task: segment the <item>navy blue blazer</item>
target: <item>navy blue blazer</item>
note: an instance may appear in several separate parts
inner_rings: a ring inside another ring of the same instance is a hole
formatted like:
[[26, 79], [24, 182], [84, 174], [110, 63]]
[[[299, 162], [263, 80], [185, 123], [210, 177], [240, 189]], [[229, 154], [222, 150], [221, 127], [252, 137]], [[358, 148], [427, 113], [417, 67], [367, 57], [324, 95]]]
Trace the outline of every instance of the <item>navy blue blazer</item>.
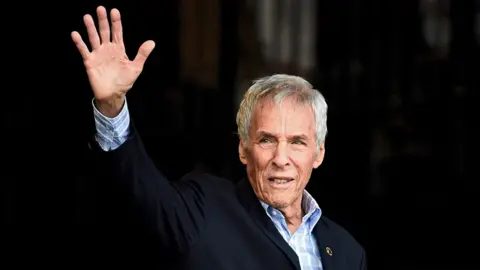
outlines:
[[[91, 146], [97, 167], [97, 173], [103, 177], [108, 177], [128, 191], [137, 205], [136, 209], [144, 222], [146, 228], [154, 238], [153, 242], [175, 256], [175, 265], [168, 269], [211, 270], [263, 270], [267, 269], [284, 270], [300, 270], [298, 258], [296, 254], [282, 237], [266, 214], [246, 179], [240, 181], [236, 184], [226, 179], [207, 174], [188, 174], [178, 181], [169, 182], [157, 168], [149, 157], [133, 124], [129, 138], [120, 148], [109, 152], [104, 152], [92, 141]], [[321, 255], [324, 270], [366, 270], [366, 258], [364, 250], [346, 230], [322, 215], [314, 230]]]

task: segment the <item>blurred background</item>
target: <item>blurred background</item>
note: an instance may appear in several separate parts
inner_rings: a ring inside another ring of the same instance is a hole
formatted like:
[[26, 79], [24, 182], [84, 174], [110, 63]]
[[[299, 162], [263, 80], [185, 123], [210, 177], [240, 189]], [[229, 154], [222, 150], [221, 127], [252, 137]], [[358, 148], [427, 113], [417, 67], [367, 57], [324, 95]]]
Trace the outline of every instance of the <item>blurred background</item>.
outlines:
[[[38, 3], [14, 11], [28, 21], [28, 27], [3, 34], [16, 41], [28, 34], [29, 42], [6, 42], [11, 57], [19, 56], [15, 68], [23, 79], [9, 80], [29, 91], [13, 91], [6, 122], [10, 139], [6, 144], [11, 164], [3, 173], [9, 181], [2, 181], [5, 232], [13, 241], [9, 251], [27, 252], [60, 251], [62, 256], [51, 253], [42, 262], [74, 267], [80, 265], [129, 266], [142, 261], [145, 267], [155, 264], [157, 269], [168, 269], [168, 260], [152, 247], [153, 240], [139, 231], [134, 217], [128, 213], [129, 205], [112, 185], [97, 179], [91, 168], [87, 143], [93, 127], [92, 96], [81, 58], [70, 38], [70, 32], [77, 29], [86, 38], [82, 17], [87, 13], [94, 15], [97, 5], [119, 9], [122, 15], [127, 55], [133, 59], [144, 40], [152, 39], [157, 43], [140, 77], [128, 96], [130, 111], [149, 153], [158, 167], [173, 181], [192, 170], [210, 172], [236, 181], [244, 176], [244, 169], [238, 160], [235, 115], [242, 96], [254, 79], [275, 73], [288, 73], [305, 77], [325, 96], [329, 107], [325, 162], [314, 174], [307, 188], [316, 198], [325, 214], [347, 229], [366, 248], [370, 269], [478, 269], [479, 231], [477, 200], [480, 191], [476, 149], [480, 76], [480, 0], [256, 0], [100, 1], [87, 0], [64, 5]], [[47, 241], [33, 241], [37, 237]]]

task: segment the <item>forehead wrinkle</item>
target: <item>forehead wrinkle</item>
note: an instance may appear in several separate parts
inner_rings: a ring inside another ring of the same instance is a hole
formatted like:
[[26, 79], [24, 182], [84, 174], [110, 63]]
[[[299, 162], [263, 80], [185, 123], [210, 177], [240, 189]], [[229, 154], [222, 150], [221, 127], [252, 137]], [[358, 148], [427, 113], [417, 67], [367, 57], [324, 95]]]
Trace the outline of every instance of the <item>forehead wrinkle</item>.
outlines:
[[[300, 104], [302, 109], [307, 108], [310, 113], [313, 114], [313, 109], [306, 104], [300, 102], [294, 98], [287, 98], [278, 103], [277, 103], [270, 99], [265, 100], [262, 102], [258, 103], [254, 115], [254, 122], [252, 126], [254, 134], [251, 135], [258, 136], [262, 132], [269, 133], [270, 135], [274, 135], [274, 137], [281, 137], [284, 133], [286, 138], [291, 138], [297, 136], [304, 136], [308, 139], [310, 139], [309, 133], [312, 127], [312, 123], [306, 124], [308, 127], [308, 131], [300, 130], [293, 130], [290, 135], [288, 130], [286, 129], [292, 126], [289, 126], [289, 120], [296, 121], [288, 118], [290, 111], [296, 112], [300, 108]], [[274, 127], [274, 130], [270, 129], [268, 131], [265, 127], [265, 123], [273, 119], [278, 120], [279, 116], [281, 124]], [[290, 102], [291, 106], [286, 110], [282, 109], [288, 103], [283, 103], [283, 101]], [[267, 119], [264, 114], [267, 109], [269, 109], [269, 114]], [[294, 125], [294, 129], [299, 127]]]

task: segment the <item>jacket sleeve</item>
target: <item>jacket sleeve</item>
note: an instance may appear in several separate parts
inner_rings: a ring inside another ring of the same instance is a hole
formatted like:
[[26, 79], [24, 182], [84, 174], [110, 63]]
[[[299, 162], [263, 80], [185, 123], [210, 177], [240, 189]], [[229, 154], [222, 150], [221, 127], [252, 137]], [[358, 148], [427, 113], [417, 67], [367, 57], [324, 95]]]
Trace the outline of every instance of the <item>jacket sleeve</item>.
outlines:
[[121, 185], [133, 197], [142, 217], [149, 228], [153, 230], [163, 246], [174, 252], [183, 253], [187, 252], [195, 243], [205, 226], [208, 188], [205, 182], [211, 180], [204, 176], [205, 179], [198, 179], [198, 176], [192, 177], [187, 176], [180, 181], [170, 182], [156, 167], [144, 148], [142, 141], [131, 120], [129, 127], [128, 137], [119, 147], [109, 151], [102, 149], [93, 135], [89, 146], [92, 149], [96, 176], [100, 179], [105, 178], [110, 178], [110, 182]]

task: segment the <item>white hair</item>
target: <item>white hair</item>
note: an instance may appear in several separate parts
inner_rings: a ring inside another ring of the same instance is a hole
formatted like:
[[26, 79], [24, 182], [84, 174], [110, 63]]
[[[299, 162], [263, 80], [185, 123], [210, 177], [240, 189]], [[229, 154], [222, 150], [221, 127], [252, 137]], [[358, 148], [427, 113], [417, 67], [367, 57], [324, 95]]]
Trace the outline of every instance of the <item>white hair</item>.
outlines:
[[275, 75], [264, 77], [254, 81], [245, 94], [240, 104], [236, 119], [239, 137], [245, 144], [249, 138], [249, 130], [254, 110], [259, 103], [268, 99], [279, 105], [285, 97], [294, 97], [299, 104], [310, 105], [314, 113], [316, 133], [317, 150], [324, 141], [327, 133], [327, 105], [323, 96], [318, 90], [314, 89], [310, 83], [301, 77], [283, 74], [275, 74]]

